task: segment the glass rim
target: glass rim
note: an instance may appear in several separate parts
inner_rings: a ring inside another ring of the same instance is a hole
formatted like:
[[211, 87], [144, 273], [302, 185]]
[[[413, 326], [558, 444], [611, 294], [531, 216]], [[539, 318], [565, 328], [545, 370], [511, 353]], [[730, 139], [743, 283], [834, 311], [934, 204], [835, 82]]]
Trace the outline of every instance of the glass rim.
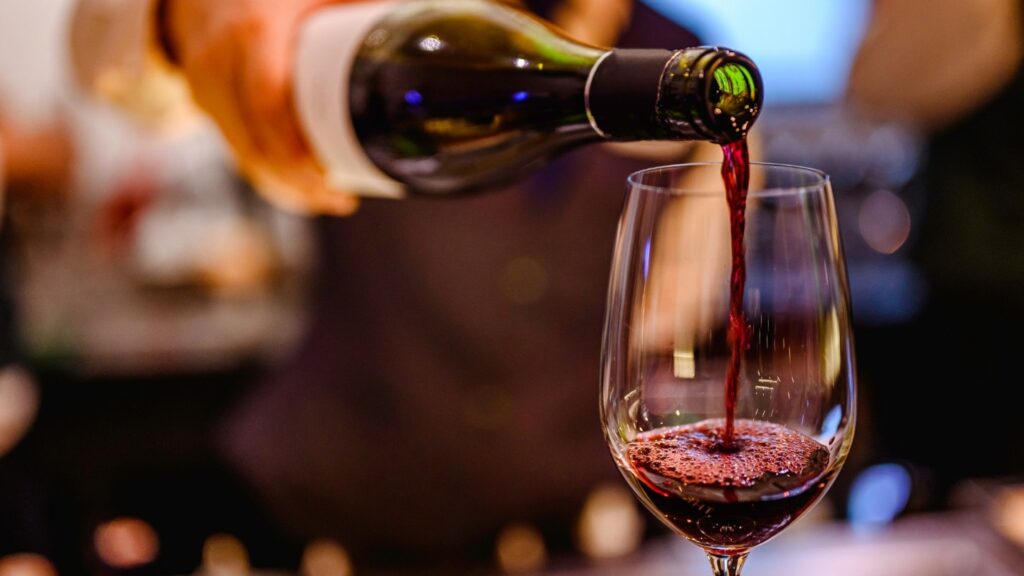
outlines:
[[[645, 176], [661, 172], [676, 172], [692, 168], [722, 167], [722, 161], [705, 161], [672, 164], [656, 166], [633, 172], [627, 176], [626, 181], [631, 191], [636, 190], [661, 194], [676, 195], [688, 195], [721, 194], [721, 188], [712, 189], [703, 187], [676, 187], [644, 183], [640, 180]], [[749, 197], [763, 197], [797, 195], [825, 190], [830, 183], [829, 175], [822, 170], [794, 164], [766, 162], [750, 162], [750, 168], [781, 169], [794, 173], [801, 173], [810, 176], [816, 180], [812, 183], [789, 186], [751, 187]]]

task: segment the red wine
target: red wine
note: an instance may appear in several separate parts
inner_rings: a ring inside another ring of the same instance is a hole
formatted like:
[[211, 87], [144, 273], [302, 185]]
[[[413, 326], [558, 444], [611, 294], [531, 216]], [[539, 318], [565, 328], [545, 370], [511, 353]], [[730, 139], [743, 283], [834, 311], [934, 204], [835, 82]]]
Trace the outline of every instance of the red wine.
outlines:
[[771, 538], [809, 507], [824, 493], [831, 479], [826, 477], [830, 456], [826, 447], [808, 436], [778, 424], [743, 419], [735, 420], [731, 447], [726, 445], [726, 422], [720, 418], [685, 426], [659, 429], [641, 435], [625, 448], [629, 467], [646, 497], [647, 504], [665, 518], [677, 531], [706, 548], [725, 553], [747, 549]]
[[738, 393], [738, 381], [741, 359], [747, 348], [749, 333], [743, 309], [743, 303], [746, 278], [746, 268], [744, 251], [745, 215], [750, 173], [747, 141], [745, 137], [723, 146], [722, 178], [725, 186], [730, 218], [732, 258], [730, 281], [730, 293], [728, 339], [730, 347], [730, 360], [728, 364], [725, 385], [725, 405], [726, 413], [724, 443], [727, 448], [733, 445], [735, 412]]

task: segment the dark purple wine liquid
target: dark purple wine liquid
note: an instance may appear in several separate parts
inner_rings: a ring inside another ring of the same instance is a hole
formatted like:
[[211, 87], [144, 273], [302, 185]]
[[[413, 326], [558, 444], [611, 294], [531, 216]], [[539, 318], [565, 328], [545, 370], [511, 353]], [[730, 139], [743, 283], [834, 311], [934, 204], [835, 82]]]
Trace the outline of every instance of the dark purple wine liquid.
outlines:
[[742, 419], [733, 422], [732, 446], [726, 446], [726, 420], [714, 419], [690, 425], [656, 430], [641, 435], [626, 447], [626, 458], [650, 505], [681, 533], [706, 548], [727, 553], [746, 550], [771, 538], [796, 518], [823, 494], [829, 483], [826, 477], [830, 456], [826, 447], [808, 436], [778, 424]]
[[722, 179], [725, 186], [730, 218], [732, 251], [728, 337], [730, 348], [730, 359], [727, 369], [725, 385], [725, 400], [726, 416], [723, 442], [726, 449], [733, 449], [735, 411], [738, 393], [738, 381], [741, 359], [747, 348], [749, 335], [743, 309], [743, 301], [746, 279], [746, 270], [744, 250], [745, 215], [750, 173], [747, 139], [743, 139], [723, 145]]

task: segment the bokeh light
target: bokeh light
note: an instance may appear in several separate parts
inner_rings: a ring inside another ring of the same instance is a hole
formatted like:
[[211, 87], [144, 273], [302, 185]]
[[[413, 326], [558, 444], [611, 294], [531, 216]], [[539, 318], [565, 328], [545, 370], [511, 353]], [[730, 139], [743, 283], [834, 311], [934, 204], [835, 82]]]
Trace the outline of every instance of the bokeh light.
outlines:
[[881, 464], [867, 468], [856, 477], [850, 489], [848, 504], [848, 514], [850, 522], [857, 528], [872, 528], [889, 524], [903, 511], [909, 501], [912, 485], [912, 477], [905, 468], [897, 464]]
[[906, 204], [899, 196], [888, 190], [881, 189], [873, 192], [865, 198], [860, 208], [858, 216], [858, 226], [861, 234], [866, 243], [875, 251], [884, 254], [892, 254], [899, 250], [906, 242], [909, 237], [911, 229], [911, 218], [909, 210]]
[[227, 534], [214, 534], [204, 541], [202, 557], [203, 561], [201, 572], [206, 576], [239, 576], [249, 574], [250, 566], [248, 554], [243, 544], [234, 536]]
[[1024, 487], [1005, 488], [998, 496], [992, 509], [993, 513], [993, 522], [999, 533], [1020, 547], [1024, 548]]
[[501, 275], [501, 289], [506, 298], [515, 304], [526, 305], [534, 303], [541, 299], [547, 291], [549, 282], [548, 272], [544, 265], [535, 258], [527, 257], [519, 257], [508, 262]]
[[533, 527], [522, 524], [514, 524], [505, 528], [498, 536], [496, 548], [496, 558], [499, 566], [504, 573], [511, 574], [518, 574], [536, 571], [542, 568], [547, 562], [547, 551], [541, 534]]
[[148, 564], [155, 560], [159, 552], [159, 540], [155, 531], [148, 523], [136, 518], [123, 517], [112, 520], [98, 526], [94, 533], [94, 542], [97, 554], [102, 561], [109, 566], [123, 569], [140, 567]]
[[0, 576], [57, 576], [58, 574], [54, 566], [44, 557], [40, 555], [31, 553], [19, 553], [0, 558]]
[[589, 496], [580, 515], [577, 535], [579, 549], [589, 557], [597, 559], [608, 559], [622, 557], [634, 552], [641, 544], [643, 532], [643, 519], [637, 509], [633, 496], [623, 487], [616, 485], [608, 485], [597, 488]]
[[0, 456], [4, 455], [18, 444], [32, 425], [37, 413], [39, 404], [39, 393], [36, 385], [32, 377], [26, 370], [16, 367], [8, 367], [0, 370]]
[[354, 573], [350, 557], [346, 550], [338, 544], [329, 540], [318, 540], [308, 544], [303, 553], [300, 571], [301, 576], [350, 576]]

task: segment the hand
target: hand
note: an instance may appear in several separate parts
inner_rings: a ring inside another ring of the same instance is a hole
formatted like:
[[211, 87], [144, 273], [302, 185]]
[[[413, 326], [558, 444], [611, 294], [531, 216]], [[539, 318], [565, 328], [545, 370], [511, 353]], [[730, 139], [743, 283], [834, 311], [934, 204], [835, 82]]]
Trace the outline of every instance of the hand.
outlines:
[[260, 190], [277, 204], [301, 212], [349, 214], [357, 207], [354, 196], [328, 188], [300, 128], [292, 100], [291, 85], [295, 47], [300, 25], [309, 13], [322, 6], [340, 2], [333, 0], [171, 0], [164, 25], [182, 70], [189, 82], [196, 103], [214, 119], [235, 152], [241, 168]]
[[599, 46], [615, 46], [620, 34], [626, 29], [632, 16], [633, 0], [564, 0], [555, 11], [553, 15], [554, 22], [572, 37]]
[[1021, 3], [1016, 0], [965, 0], [943, 4], [942, 9], [936, 9], [926, 0], [876, 0], [870, 24], [850, 72], [847, 95], [852, 104], [866, 114], [909, 123], [930, 132], [938, 131], [966, 117], [992, 98], [1009, 84], [1024, 62], [1024, 29], [1020, 25], [1023, 15]]

